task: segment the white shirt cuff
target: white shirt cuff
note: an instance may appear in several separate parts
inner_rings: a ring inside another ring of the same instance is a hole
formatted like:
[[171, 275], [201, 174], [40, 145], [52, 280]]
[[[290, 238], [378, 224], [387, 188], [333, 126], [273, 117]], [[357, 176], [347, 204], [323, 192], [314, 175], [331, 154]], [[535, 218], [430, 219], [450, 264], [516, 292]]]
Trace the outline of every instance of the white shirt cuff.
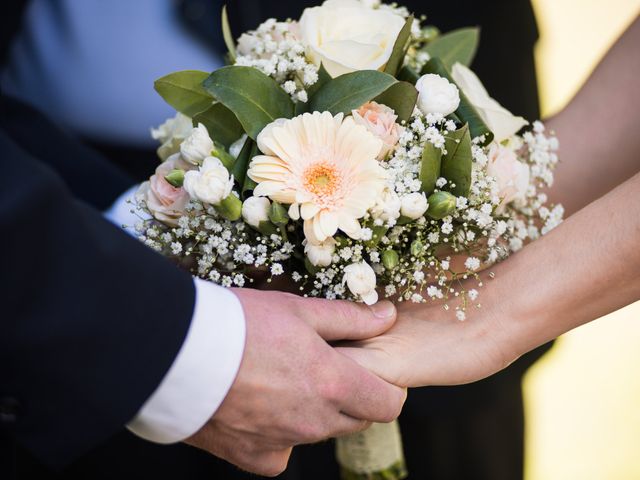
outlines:
[[142, 220], [148, 218], [147, 214], [141, 210], [137, 210], [134, 202], [136, 193], [141, 185], [135, 185], [120, 195], [107, 210], [102, 213], [105, 218], [119, 227], [126, 226], [125, 231], [131, 235], [135, 236], [135, 231], [133, 227]]
[[159, 386], [132, 421], [127, 425], [128, 429], [138, 436], [153, 442], [166, 444], [182, 441], [200, 430], [218, 409], [234, 382], [243, 357], [246, 331], [243, 309], [237, 297], [229, 290], [198, 278], [194, 280], [196, 290], [196, 301], [192, 321], [185, 340], [173, 364]]

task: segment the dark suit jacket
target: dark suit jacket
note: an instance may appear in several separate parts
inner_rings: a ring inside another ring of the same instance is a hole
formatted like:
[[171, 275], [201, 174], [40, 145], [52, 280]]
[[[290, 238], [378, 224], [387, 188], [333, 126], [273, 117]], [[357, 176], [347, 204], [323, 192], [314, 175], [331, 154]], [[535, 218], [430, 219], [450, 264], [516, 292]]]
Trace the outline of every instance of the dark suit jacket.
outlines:
[[[35, 111], [0, 94], [0, 169], [3, 184], [0, 189], [1, 263], [0, 276], [2, 313], [0, 320], [0, 478], [10, 478], [15, 448], [24, 449], [39, 461], [54, 468], [61, 468], [121, 430], [156, 388], [175, 358], [189, 327], [194, 301], [194, 290], [190, 276], [104, 220], [99, 212], [129, 185], [129, 180], [102, 158], [73, 140]], [[20, 1], [3, 6], [0, 53], [4, 58], [11, 31], [19, 25]]]

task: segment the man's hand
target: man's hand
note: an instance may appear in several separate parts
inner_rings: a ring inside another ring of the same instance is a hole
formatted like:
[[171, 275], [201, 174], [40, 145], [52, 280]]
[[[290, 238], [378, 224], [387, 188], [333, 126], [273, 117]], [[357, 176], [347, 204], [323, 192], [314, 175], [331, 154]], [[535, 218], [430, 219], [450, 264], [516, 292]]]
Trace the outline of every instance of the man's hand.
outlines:
[[285, 293], [240, 289], [234, 291], [242, 303], [246, 318], [247, 336], [244, 357], [237, 377], [225, 400], [211, 420], [186, 442], [221, 457], [242, 468], [258, 474], [275, 476], [286, 468], [292, 445], [311, 443], [364, 429], [372, 422], [390, 422], [399, 415], [406, 395], [404, 390], [389, 384], [359, 366], [352, 360], [336, 352], [326, 341], [366, 339], [383, 333], [394, 323], [396, 311], [391, 302], [382, 302], [372, 307], [346, 302], [303, 298]]
[[500, 316], [491, 312], [487, 308], [471, 310], [467, 321], [459, 321], [451, 310], [444, 310], [442, 305], [403, 303], [398, 308], [398, 320], [391, 329], [381, 336], [363, 341], [351, 342], [338, 350], [391, 383], [405, 387], [416, 387], [434, 385], [455, 385], [473, 382], [491, 375], [504, 368], [517, 359], [518, 354], [508, 348], [510, 343], [506, 337], [507, 333], [498, 320]]

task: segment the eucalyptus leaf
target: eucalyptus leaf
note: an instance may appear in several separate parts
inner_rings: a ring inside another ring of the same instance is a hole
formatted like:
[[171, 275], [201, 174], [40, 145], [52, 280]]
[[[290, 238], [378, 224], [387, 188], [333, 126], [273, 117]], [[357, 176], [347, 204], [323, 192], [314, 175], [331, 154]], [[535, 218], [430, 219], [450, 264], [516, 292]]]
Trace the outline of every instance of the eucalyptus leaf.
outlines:
[[420, 176], [421, 186], [421, 190], [427, 194], [430, 194], [435, 188], [437, 179], [441, 176], [441, 172], [442, 149], [436, 147], [430, 142], [426, 142], [422, 155]]
[[222, 9], [221, 17], [222, 21], [222, 29], [224, 41], [228, 50], [229, 59], [231, 63], [235, 63], [236, 56], [236, 52], [235, 43], [231, 30], [228, 17], [227, 7], [225, 4]]
[[441, 168], [441, 175], [455, 186], [450, 190], [454, 195], [468, 197], [471, 185], [472, 157], [471, 138], [468, 123], [461, 128], [445, 136], [445, 148], [447, 152], [442, 159]]
[[154, 83], [154, 88], [166, 102], [178, 111], [190, 117], [192, 117], [198, 113], [207, 109], [214, 100], [211, 94], [202, 87], [202, 83], [209, 75], [208, 73], [194, 70], [186, 70], [172, 73], [157, 79]]
[[242, 66], [227, 66], [213, 72], [203, 83], [204, 88], [209, 92], [220, 102], [233, 112], [249, 136], [255, 140], [262, 129], [268, 124], [279, 118], [291, 118], [294, 113], [294, 105], [289, 96], [274, 80], [255, 68]]
[[407, 82], [397, 82], [390, 87], [383, 93], [374, 99], [377, 102], [385, 105], [393, 109], [398, 117], [398, 121], [408, 120], [413, 112], [418, 96], [418, 92], [414, 86]]
[[232, 143], [239, 139], [244, 134], [244, 129], [233, 113], [221, 103], [215, 101], [210, 107], [194, 116], [193, 120], [195, 124], [202, 123], [207, 129], [211, 138], [228, 149]]
[[432, 57], [439, 57], [449, 69], [457, 62], [467, 66], [471, 65], [476, 53], [480, 36], [480, 29], [476, 27], [463, 28], [449, 32], [436, 38], [425, 47], [426, 52]]
[[[485, 135], [485, 145], [492, 141], [494, 136], [473, 105], [464, 94], [462, 90], [458, 87], [460, 98], [460, 103], [458, 108], [454, 113], [460, 121], [469, 125], [471, 137], [474, 138]], [[438, 58], [431, 58], [422, 69], [422, 74], [430, 73], [439, 75], [447, 79], [450, 83], [456, 84], [443, 62]]]
[[405, 64], [400, 70], [396, 76], [399, 81], [405, 81], [414, 85], [415, 85], [417, 81], [420, 77], [420, 74], [410, 67]]
[[379, 96], [397, 82], [395, 78], [387, 73], [371, 70], [363, 70], [341, 75], [327, 82], [314, 96], [310, 102], [310, 111], [328, 111], [335, 115], [339, 113], [350, 113], [353, 109], [357, 109], [365, 103]]
[[411, 31], [414, 19], [414, 15], [410, 15], [407, 19], [405, 24], [399, 33], [394, 44], [391, 55], [385, 67], [384, 72], [388, 73], [395, 76], [402, 66], [406, 55], [411, 35]]

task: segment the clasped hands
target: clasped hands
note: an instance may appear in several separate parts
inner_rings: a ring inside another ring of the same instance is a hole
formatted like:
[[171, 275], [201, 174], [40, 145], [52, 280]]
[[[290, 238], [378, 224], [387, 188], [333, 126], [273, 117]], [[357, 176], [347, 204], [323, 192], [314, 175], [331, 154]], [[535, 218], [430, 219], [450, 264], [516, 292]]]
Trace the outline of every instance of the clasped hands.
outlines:
[[242, 303], [246, 318], [247, 334], [244, 356], [236, 379], [224, 402], [206, 425], [186, 441], [246, 470], [266, 476], [274, 476], [285, 470], [293, 445], [316, 442], [365, 429], [373, 422], [390, 422], [399, 415], [406, 397], [406, 387], [465, 383], [482, 378], [502, 368], [515, 359], [500, 351], [490, 333], [493, 327], [482, 320], [461, 322], [440, 306], [401, 304], [397, 310], [391, 302], [383, 301], [371, 307], [351, 302], [304, 298], [282, 292], [236, 289], [235, 293]]

